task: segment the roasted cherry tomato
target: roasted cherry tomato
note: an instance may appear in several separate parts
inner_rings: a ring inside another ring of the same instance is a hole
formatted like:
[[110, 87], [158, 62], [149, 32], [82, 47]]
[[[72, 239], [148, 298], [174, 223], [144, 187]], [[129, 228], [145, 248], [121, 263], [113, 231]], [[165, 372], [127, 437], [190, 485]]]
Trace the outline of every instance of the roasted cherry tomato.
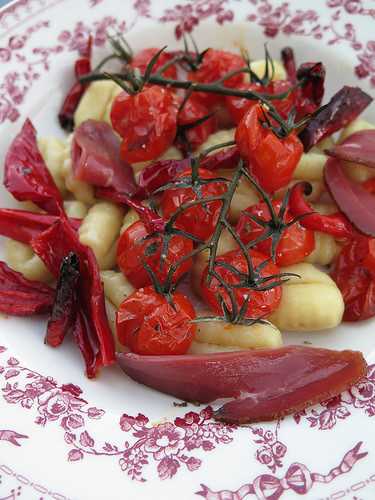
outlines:
[[[280, 286], [276, 286], [267, 290], [259, 291], [246, 288], [232, 288], [233, 293], [239, 310], [249, 295], [250, 298], [245, 315], [248, 318], [257, 318], [270, 315], [278, 306], [281, 300], [282, 290]], [[228, 285], [238, 285], [242, 279], [230, 267], [243, 274], [248, 274], [247, 262], [245, 256], [239, 250], [234, 250], [216, 258], [214, 270]], [[212, 278], [209, 284], [207, 283], [208, 267], [202, 272], [201, 285], [202, 296], [212, 309], [218, 314], [222, 314], [223, 312], [220, 300], [220, 295], [228, 308], [232, 313], [232, 304], [228, 292], [216, 277]], [[263, 268], [264, 263], [269, 257], [255, 250], [250, 250], [249, 253], [255, 271], [260, 265], [261, 267], [257, 273], [260, 278], [277, 275], [280, 273], [279, 268], [271, 262], [267, 263]], [[268, 286], [280, 280], [276, 278], [265, 282], [262, 286]]]
[[[142, 74], [144, 74], [148, 65], [152, 58], [160, 50], [156, 48], [147, 48], [137, 53], [133, 58], [131, 65], [134, 68], [138, 68]], [[160, 68], [173, 59], [174, 55], [164, 51], [159, 55], [158, 59], [153, 68], [152, 73], [155, 73], [160, 70]], [[175, 65], [173, 65], [168, 68], [162, 73], [164, 77], [172, 79], [177, 79], [177, 70]]]
[[170, 303], [165, 296], [159, 294], [151, 287], [138, 289], [122, 302], [116, 316], [116, 322], [118, 341], [123, 345], [129, 347], [132, 352], [143, 355], [180, 355], [186, 353], [195, 335], [196, 325], [190, 321], [196, 317], [194, 309], [190, 301], [183, 295], [175, 292], [171, 297]]
[[375, 316], [375, 239], [363, 236], [358, 237], [346, 243], [335, 261], [331, 275], [342, 293], [345, 305], [345, 309], [343, 317], [344, 321], [361, 321]]
[[[197, 70], [189, 73], [188, 78], [194, 82], [203, 83], [211, 83], [220, 79], [229, 72], [244, 68], [245, 64], [243, 58], [236, 54], [222, 50], [208, 49], [204, 55], [203, 59]], [[224, 102], [224, 97], [218, 94], [205, 93], [196, 93], [206, 105], [211, 106]], [[227, 87], [236, 87], [241, 84], [244, 79], [244, 73], [240, 73], [231, 77], [222, 83]]]
[[293, 173], [303, 153], [303, 146], [293, 130], [286, 138], [280, 138], [276, 135], [265, 121], [264, 114], [260, 106], [260, 104], [250, 108], [240, 122], [236, 130], [235, 137], [241, 156], [249, 162], [249, 167], [252, 173], [257, 179], [262, 187], [269, 192], [273, 192], [285, 186], [290, 182]]
[[[235, 96], [227, 96], [225, 99], [225, 103], [234, 123], [238, 124], [249, 109], [253, 107], [257, 104], [257, 101]], [[260, 84], [250, 83], [243, 83], [237, 88], [240, 90], [245, 90], [255, 92], [266, 95], [272, 95], [281, 94], [291, 89], [291, 83], [285, 80], [276, 80], [271, 82], [266, 86], [261, 86]], [[272, 100], [273, 105], [284, 119], [287, 118], [295, 103], [295, 97], [293, 92], [283, 99]]]
[[[219, 215], [222, 204], [221, 200], [209, 202], [203, 205], [202, 204], [196, 205], [185, 210], [177, 217], [175, 226], [180, 228], [202, 240], [206, 240], [213, 234]], [[178, 187], [177, 188], [169, 189], [164, 192], [161, 199], [161, 205], [164, 217], [168, 219], [172, 216], [181, 205], [198, 200], [198, 196], [191, 187]], [[199, 186], [202, 199], [219, 196], [223, 194], [226, 190], [226, 183], [222, 182], [213, 182]], [[203, 169], [199, 169], [199, 177], [203, 179], [214, 179], [216, 176], [208, 170]], [[192, 171], [189, 168], [177, 176], [177, 179], [184, 178], [191, 182]]]
[[111, 120], [113, 128], [122, 137], [121, 152], [122, 158], [129, 163], [134, 163], [156, 159], [166, 151], [173, 142], [176, 134], [177, 126], [177, 108], [174, 95], [170, 90], [155, 86], [150, 86], [145, 88], [140, 92], [134, 95], [130, 95], [124, 92], [118, 95], [114, 101], [111, 111]]
[[[145, 261], [161, 282], [165, 281], [170, 267], [176, 263], [184, 256], [188, 254], [192, 251], [193, 247], [191, 240], [178, 235], [173, 235], [169, 242], [167, 255], [161, 267], [160, 256], [162, 248], [162, 238], [158, 236], [147, 238], [148, 234], [144, 225], [141, 221], [137, 221], [127, 228], [121, 236], [118, 244], [117, 253], [117, 260], [118, 266], [134, 287], [139, 288], [151, 284], [151, 280], [144, 266]], [[189, 270], [192, 264], [191, 259], [186, 259], [177, 269], [172, 280], [175, 282], [185, 273]]]
[[[314, 250], [315, 246], [314, 232], [301, 226], [298, 221], [284, 230], [276, 248], [276, 259], [275, 261], [278, 266], [288, 266], [300, 262]], [[250, 218], [249, 215], [255, 216], [260, 220], [271, 223], [271, 215], [268, 207], [266, 203], [262, 202], [243, 211], [237, 224], [236, 229], [242, 241], [246, 244], [259, 238], [268, 228], [263, 227]], [[256, 245], [256, 249], [267, 255], [271, 255], [271, 250], [272, 240], [269, 238]], [[286, 224], [292, 221], [293, 217], [289, 213], [287, 208], [282, 222]], [[279, 214], [282, 203], [279, 199], [272, 202], [275, 209], [276, 214]]]
[[[181, 110], [178, 115], [178, 125], [184, 127], [182, 126], [190, 125], [202, 118], [206, 116], [210, 113], [207, 107], [193, 94], [189, 98]], [[186, 131], [186, 138], [194, 151], [196, 149], [208, 139], [209, 135], [216, 131], [216, 120], [214, 116], [212, 116], [202, 123], [187, 130]]]

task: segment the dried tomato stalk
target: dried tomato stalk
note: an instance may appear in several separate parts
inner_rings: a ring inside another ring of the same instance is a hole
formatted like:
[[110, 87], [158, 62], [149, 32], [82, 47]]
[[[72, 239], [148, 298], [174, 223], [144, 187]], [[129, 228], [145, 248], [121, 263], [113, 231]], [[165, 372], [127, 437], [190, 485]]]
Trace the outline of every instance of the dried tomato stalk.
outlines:
[[54, 290], [50, 287], [42, 283], [31, 281], [23, 277], [23, 275], [9, 268], [5, 263], [0, 261], [0, 312], [11, 315], [22, 316], [26, 316], [43, 313], [50, 311], [54, 300]]
[[45, 339], [45, 343], [53, 347], [59, 346], [63, 341], [65, 337], [72, 329], [76, 321], [77, 313], [78, 288], [77, 287], [80, 275], [79, 264], [79, 260], [76, 254], [71, 251], [63, 260], [61, 264], [59, 276], [56, 289], [56, 293], [51, 316], [48, 322]]

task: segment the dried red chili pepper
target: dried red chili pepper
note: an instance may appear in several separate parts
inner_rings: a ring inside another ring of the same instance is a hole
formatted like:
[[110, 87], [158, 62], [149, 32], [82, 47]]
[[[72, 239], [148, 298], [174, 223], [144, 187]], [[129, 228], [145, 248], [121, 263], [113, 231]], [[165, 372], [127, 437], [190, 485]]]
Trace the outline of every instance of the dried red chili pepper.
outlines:
[[11, 315], [22, 316], [27, 316], [36, 314], [45, 313], [51, 310], [54, 298], [54, 290], [50, 287], [42, 283], [25, 279], [23, 275], [9, 268], [6, 263], [0, 261], [0, 312]]
[[303, 196], [310, 194], [312, 189], [310, 184], [306, 182], [299, 182], [293, 186], [290, 194], [289, 205], [290, 213], [295, 217], [299, 217], [299, 223], [305, 228], [326, 233], [331, 235], [339, 239], [352, 239], [356, 234], [355, 229], [345, 215], [339, 212], [331, 215], [323, 215], [315, 212], [313, 208], [306, 200]]
[[61, 195], [53, 180], [52, 176], [47, 168], [38, 148], [35, 128], [29, 119], [27, 119], [18, 135], [13, 140], [5, 157], [4, 176], [4, 185], [9, 192], [19, 201], [31, 201], [44, 210], [53, 215], [60, 215], [64, 213], [63, 202]]
[[371, 178], [361, 184], [364, 189], [369, 193], [371, 194], [375, 194], [375, 178]]
[[344, 321], [361, 321], [375, 316], [375, 239], [364, 236], [359, 236], [344, 246], [335, 261], [331, 275], [341, 292], [345, 303]]
[[344, 86], [341, 90], [336, 93], [331, 99], [328, 104], [319, 109], [313, 118], [309, 122], [304, 129], [300, 132], [299, 137], [303, 144], [305, 151], [309, 151], [313, 146], [326, 137], [331, 135], [345, 126], [356, 118], [372, 101], [372, 97], [363, 91], [358, 87], [354, 87]]
[[[58, 114], [58, 119], [62, 128], [67, 131], [72, 131], [74, 127], [74, 114], [83, 95], [88, 85], [76, 81], [71, 88], [66, 96]], [[81, 77], [91, 73], [91, 58], [92, 36], [89, 36], [87, 44], [82, 53], [82, 56], [75, 62], [74, 69], [75, 76], [77, 80]]]
[[[0, 209], [0, 235], [13, 239], [26, 244], [30, 244], [31, 240], [36, 237], [58, 220], [58, 217], [53, 215], [35, 213], [23, 210], [13, 209]], [[82, 221], [80, 219], [70, 218], [69, 221], [73, 228], [77, 231]]]
[[97, 371], [98, 360], [93, 349], [97, 350], [97, 345], [93, 346], [92, 344], [92, 340], [89, 335], [90, 329], [89, 325], [83, 311], [80, 308], [77, 313], [76, 320], [73, 330], [73, 336], [76, 343], [80, 351], [85, 364], [86, 370], [86, 376], [89, 378], [95, 378]]
[[296, 411], [302, 410], [310, 405], [337, 395], [351, 386], [365, 375], [367, 366], [362, 354], [355, 351], [340, 351], [302, 346], [286, 346], [279, 348], [204, 355], [160, 356], [142, 356], [131, 353], [118, 353], [118, 361], [122, 369], [133, 379], [157, 390], [185, 400], [207, 403], [222, 398], [238, 398], [225, 404], [213, 414], [216, 419], [234, 423], [240, 423], [272, 420]]
[[56, 289], [56, 293], [51, 316], [48, 322], [45, 339], [45, 343], [53, 347], [59, 346], [63, 341], [66, 335], [71, 331], [75, 324], [77, 315], [77, 287], [80, 274], [79, 267], [79, 259], [75, 253], [71, 252], [62, 260]]
[[297, 79], [300, 83], [297, 93], [296, 106], [297, 116], [297, 120], [302, 119], [306, 115], [314, 113], [321, 104], [324, 94], [324, 86], [326, 71], [324, 66], [321, 62], [315, 63], [310, 62], [301, 64], [297, 71]]
[[107, 318], [104, 299], [104, 293], [99, 270], [95, 256], [90, 248], [80, 243], [77, 234], [65, 218], [61, 218], [47, 230], [32, 241], [32, 247], [37, 255], [43, 260], [47, 267], [54, 275], [58, 276], [62, 260], [69, 252], [73, 252], [79, 257], [81, 278], [79, 282], [79, 299], [88, 323], [91, 343], [98, 346], [95, 355], [95, 374], [100, 367], [112, 364], [115, 359], [114, 342]]
[[138, 199], [130, 197], [124, 193], [121, 193], [112, 188], [97, 188], [95, 193], [96, 197], [110, 200], [115, 203], [125, 205], [134, 209], [137, 213], [149, 232], [151, 233], [156, 232], [163, 231], [165, 227], [166, 221], [153, 210], [141, 203]]
[[290, 47], [286, 47], [281, 50], [281, 55], [282, 61], [286, 71], [288, 79], [291, 83], [295, 83], [297, 75], [295, 58], [293, 49]]

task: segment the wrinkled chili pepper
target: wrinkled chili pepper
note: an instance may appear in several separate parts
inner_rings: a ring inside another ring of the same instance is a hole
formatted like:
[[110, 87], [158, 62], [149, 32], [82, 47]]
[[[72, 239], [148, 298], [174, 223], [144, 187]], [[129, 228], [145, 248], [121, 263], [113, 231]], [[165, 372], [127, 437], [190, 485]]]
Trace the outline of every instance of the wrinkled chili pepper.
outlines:
[[51, 310], [54, 298], [54, 290], [50, 287], [42, 283], [25, 279], [23, 275], [9, 268], [6, 263], [0, 261], [0, 312], [11, 315], [22, 316], [27, 316], [36, 314], [45, 313]]
[[37, 144], [36, 131], [31, 121], [27, 119], [18, 135], [13, 140], [5, 157], [4, 176], [4, 185], [9, 192], [19, 201], [32, 201], [39, 207], [49, 213], [55, 215], [60, 215], [64, 213], [63, 202], [61, 195], [41, 155]]
[[286, 47], [281, 50], [281, 56], [284, 68], [285, 68], [287, 75], [288, 80], [292, 83], [296, 83], [296, 79], [297, 75], [295, 58], [293, 49], [290, 47]]
[[77, 315], [77, 286], [80, 275], [79, 266], [79, 259], [75, 253], [71, 252], [62, 260], [56, 289], [55, 300], [53, 305], [51, 317], [48, 322], [45, 339], [45, 343], [53, 347], [60, 346], [66, 335], [71, 331], [75, 324]]
[[292, 187], [289, 202], [290, 211], [293, 216], [300, 218], [299, 223], [308, 229], [323, 232], [329, 234], [338, 239], [351, 239], [357, 234], [353, 226], [344, 214], [338, 213], [327, 215], [323, 215], [315, 212], [313, 208], [306, 200], [304, 196], [311, 194], [312, 188], [310, 184], [306, 182], [299, 182]]
[[166, 221], [153, 210], [141, 203], [138, 199], [130, 197], [124, 193], [121, 193], [112, 188], [97, 188], [95, 193], [96, 197], [110, 200], [118, 204], [125, 205], [134, 209], [150, 233], [163, 231], [165, 227]]
[[305, 151], [309, 151], [313, 146], [326, 137], [331, 135], [345, 126], [356, 118], [372, 101], [372, 97], [357, 87], [344, 86], [341, 90], [336, 93], [326, 105], [319, 109], [313, 118], [309, 122], [304, 129], [300, 132], [299, 137], [303, 144]]
[[[62, 128], [67, 131], [72, 131], [74, 127], [74, 114], [83, 95], [88, 85], [89, 84], [83, 84], [78, 81], [76, 81], [71, 88], [65, 98], [58, 115], [59, 122]], [[91, 58], [92, 36], [89, 36], [87, 44], [80, 58], [76, 60], [74, 67], [74, 73], [77, 80], [91, 72]]]
[[319, 62], [317, 63], [309, 63], [311, 62], [301, 64], [297, 71], [297, 80], [301, 83], [297, 91], [296, 107], [297, 115], [296, 117], [297, 121], [301, 119], [305, 116], [313, 113], [320, 107], [324, 94], [324, 85], [326, 72], [323, 64]]
[[345, 304], [344, 321], [361, 321], [375, 316], [375, 239], [364, 236], [358, 236], [353, 240], [347, 242], [336, 259], [331, 274], [331, 276], [341, 291]]
[[[51, 215], [34, 213], [29, 211], [14, 209], [0, 209], [0, 235], [7, 237], [26, 244], [30, 244], [31, 240], [36, 237], [58, 220], [58, 217]], [[81, 219], [70, 218], [69, 221], [72, 226], [75, 230], [78, 230], [81, 223]]]
[[96, 374], [101, 366], [111, 365], [115, 359], [114, 343], [111, 331], [109, 326], [105, 308], [104, 292], [96, 259], [91, 249], [80, 243], [77, 234], [65, 218], [61, 218], [48, 229], [32, 241], [31, 245], [36, 254], [43, 260], [49, 270], [57, 277], [63, 258], [72, 251], [79, 257], [81, 278], [78, 289], [80, 303], [88, 325], [91, 344], [96, 346], [94, 374]]
[[75, 324], [73, 330], [73, 336], [76, 343], [80, 351], [85, 364], [86, 370], [86, 376], [89, 378], [95, 378], [97, 371], [98, 360], [95, 354], [95, 350], [97, 350], [97, 345], [92, 343], [94, 339], [90, 339], [90, 327], [83, 311], [80, 308], [77, 313]]

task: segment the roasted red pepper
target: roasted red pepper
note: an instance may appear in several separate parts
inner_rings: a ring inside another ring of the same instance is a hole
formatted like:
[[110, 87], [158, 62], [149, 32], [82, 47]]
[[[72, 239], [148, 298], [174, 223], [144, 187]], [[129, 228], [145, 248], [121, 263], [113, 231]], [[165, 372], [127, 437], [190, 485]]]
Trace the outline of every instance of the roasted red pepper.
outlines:
[[35, 129], [30, 120], [27, 119], [19, 133], [12, 142], [7, 153], [5, 158], [4, 175], [4, 184], [7, 190], [19, 201], [31, 201], [44, 210], [53, 215], [59, 215], [64, 213], [63, 202], [61, 195], [49, 171], [46, 166], [38, 148]]
[[71, 88], [65, 98], [58, 115], [58, 119], [61, 126], [64, 130], [72, 131], [74, 127], [74, 114], [83, 95], [88, 85], [80, 83], [78, 80], [81, 77], [86, 75], [91, 72], [91, 58], [92, 38], [90, 35], [86, 46], [80, 58], [76, 60], [74, 67], [74, 73], [77, 80]]
[[299, 217], [299, 223], [305, 228], [329, 234], [338, 239], [352, 239], [356, 234], [355, 229], [345, 215], [339, 212], [331, 215], [323, 215], [315, 212], [313, 207], [307, 202], [304, 196], [311, 193], [311, 185], [306, 182], [299, 182], [293, 186], [290, 196], [289, 205], [290, 213], [295, 217]]
[[53, 306], [51, 316], [48, 322], [45, 339], [45, 343], [53, 347], [59, 346], [63, 341], [66, 335], [71, 331], [75, 324], [77, 315], [78, 304], [77, 289], [78, 281], [80, 276], [79, 265], [79, 260], [76, 254], [72, 252], [62, 259], [56, 290], [55, 299]]
[[54, 290], [50, 287], [42, 283], [31, 281], [23, 277], [23, 275], [9, 268], [5, 263], [0, 261], [0, 312], [11, 315], [22, 316], [27, 316], [36, 314], [45, 313], [51, 310], [54, 298]]
[[375, 239], [364, 236], [359, 236], [346, 244], [335, 261], [331, 275], [342, 293], [345, 305], [344, 321], [361, 321], [375, 316]]
[[225, 404], [214, 413], [214, 418], [227, 422], [240, 424], [252, 422], [276, 419], [337, 395], [354, 384], [365, 375], [367, 366], [362, 354], [355, 351], [340, 351], [302, 346], [286, 346], [281, 348], [202, 355], [162, 356], [142, 356], [131, 353], [118, 354], [118, 361], [125, 373], [135, 380], [157, 390], [185, 400], [206, 403], [222, 398], [238, 398]]
[[[58, 220], [58, 217], [53, 215], [35, 213], [23, 210], [13, 209], [0, 209], [0, 235], [13, 239], [26, 244], [30, 244], [31, 240], [36, 237]], [[78, 219], [70, 218], [69, 221], [73, 228], [77, 231], [82, 221]]]
[[58, 277], [62, 259], [72, 251], [79, 257], [81, 278], [78, 289], [80, 303], [87, 320], [91, 342], [98, 346], [95, 355], [95, 375], [101, 366], [111, 365], [115, 359], [114, 342], [107, 318], [105, 307], [103, 286], [101, 281], [99, 269], [94, 254], [90, 248], [80, 243], [76, 233], [65, 218], [61, 218], [54, 225], [32, 241], [32, 247], [37, 255], [42, 259], [50, 271]]

